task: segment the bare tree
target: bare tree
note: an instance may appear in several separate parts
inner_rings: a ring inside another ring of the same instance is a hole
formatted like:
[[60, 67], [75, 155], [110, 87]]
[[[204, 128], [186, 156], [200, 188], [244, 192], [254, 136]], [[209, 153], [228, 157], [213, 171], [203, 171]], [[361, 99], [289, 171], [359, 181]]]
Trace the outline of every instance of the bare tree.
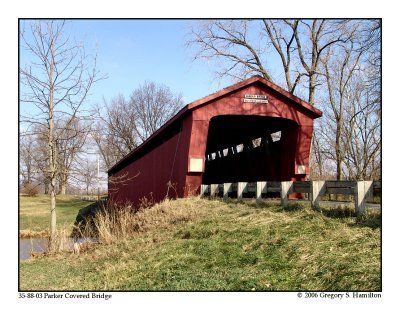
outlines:
[[92, 133], [92, 137], [96, 144], [107, 169], [111, 168], [117, 161], [126, 155], [144, 141], [174, 115], [176, 114], [183, 105], [182, 96], [173, 94], [167, 86], [163, 85], [158, 85], [152, 82], [146, 82], [133, 91], [128, 102], [121, 94], [109, 102], [111, 103], [104, 102], [104, 112], [98, 107], [97, 112], [99, 119]]
[[299, 24], [299, 20], [271, 20], [263, 19], [265, 29], [262, 33], [266, 32], [269, 40], [281, 59], [282, 64], [288, 91], [293, 94], [303, 74], [299, 72], [297, 72], [294, 83], [292, 80], [292, 60], [295, 49], [296, 39], [295, 41], [298, 26]]
[[[32, 105], [36, 108], [33, 113], [22, 115], [20, 119], [30, 127], [36, 125], [43, 128], [43, 132], [47, 141], [48, 162], [47, 173], [49, 178], [50, 204], [50, 247], [52, 247], [56, 231], [56, 189], [57, 177], [60, 171], [58, 153], [59, 136], [63, 136], [63, 140], [69, 138], [67, 128], [79, 117], [79, 113], [92, 85], [97, 80], [98, 74], [96, 70], [96, 58], [91, 59], [86, 55], [83, 45], [74, 42], [66, 34], [65, 21], [44, 20], [29, 23], [27, 33], [23, 26], [20, 36], [23, 47], [29, 55], [28, 64], [20, 67], [21, 95], [21, 103]], [[65, 119], [64, 128], [58, 128], [62, 131], [57, 136], [57, 119]]]
[[90, 189], [94, 184], [97, 179], [97, 162], [91, 158], [87, 156], [77, 156], [79, 157], [77, 161], [73, 170], [75, 179], [84, 184], [85, 188], [86, 195], [89, 195], [90, 191]]
[[324, 128], [318, 131], [323, 141], [319, 141], [325, 148], [324, 154], [331, 160], [335, 162], [336, 172], [336, 179], [341, 180], [346, 173], [348, 178], [365, 179], [371, 177], [371, 172], [377, 168], [371, 168], [371, 164], [375, 165], [380, 155], [380, 107], [371, 95], [372, 90], [369, 84], [371, 66], [364, 60], [368, 58], [366, 49], [359, 47], [358, 41], [352, 41], [347, 44], [334, 48], [329, 48], [329, 52], [323, 60], [323, 74], [327, 92], [326, 99], [327, 105], [323, 107], [325, 119]]
[[342, 59], [334, 57], [333, 61], [330, 53], [324, 60], [324, 73], [328, 94], [329, 111], [325, 109], [326, 115], [332, 122], [331, 128], [334, 129], [328, 134], [327, 138], [331, 145], [330, 146], [332, 150], [331, 155], [331, 159], [335, 160], [336, 166], [336, 179], [341, 181], [343, 172], [343, 164], [345, 155], [348, 151], [350, 145], [348, 140], [344, 138], [343, 129], [344, 131], [345, 113], [346, 105], [350, 103], [348, 102], [349, 92], [349, 87], [353, 77], [360, 68], [360, 58], [363, 52], [355, 52], [353, 48], [343, 48], [341, 55], [342, 55]]
[[58, 177], [59, 183], [59, 194], [65, 195], [71, 168], [78, 153], [83, 146], [90, 128], [90, 124], [86, 124], [76, 118], [72, 121], [66, 121], [63, 119], [58, 120], [55, 133], [57, 140], [58, 165], [59, 169]]
[[210, 20], [208, 21], [200, 21], [197, 25], [193, 26], [189, 29], [189, 38], [187, 42], [187, 47], [195, 47], [197, 50], [194, 56], [195, 60], [203, 59], [207, 61], [214, 60], [225, 60], [228, 62], [221, 65], [219, 70], [215, 72], [218, 77], [230, 76], [236, 79], [243, 79], [256, 73], [271, 81], [271, 77], [266, 66], [266, 59], [260, 58], [265, 50], [263, 46], [255, 44], [249, 38], [250, 27], [251, 21], [245, 20]]
[[45, 127], [37, 124], [33, 124], [28, 132], [21, 134], [21, 139], [22, 141], [25, 137], [29, 137], [34, 140], [33, 149], [32, 149], [34, 172], [35, 170], [35, 178], [38, 183], [44, 188], [44, 193], [49, 195], [49, 186], [50, 182], [48, 165], [49, 167], [48, 138]]
[[22, 177], [22, 185], [27, 184], [31, 184], [35, 177], [35, 141], [33, 135], [22, 135], [20, 139], [19, 150], [20, 159], [19, 164], [19, 169], [20, 177]]
[[310, 175], [311, 179], [315, 180], [323, 178], [326, 178], [327, 174], [325, 170], [326, 165], [325, 162], [326, 156], [325, 156], [323, 148], [321, 146], [321, 139], [316, 138], [312, 138], [312, 145], [311, 149], [312, 151], [311, 158], [312, 158], [310, 166]]
[[349, 174], [349, 178], [359, 180], [380, 179], [381, 161], [380, 155], [381, 149], [381, 123], [380, 106], [376, 103], [375, 90], [370, 88], [369, 81], [369, 73], [364, 73], [365, 77], [359, 74], [350, 87], [349, 95], [349, 99], [352, 103], [346, 107], [346, 119], [344, 129], [345, 140], [349, 142], [348, 151], [345, 155], [344, 162], [347, 168]]
[[135, 130], [141, 142], [145, 141], [148, 137], [158, 129], [168, 120], [178, 112], [183, 106], [182, 95], [180, 94], [175, 95], [171, 91], [168, 86], [155, 84], [154, 82], [146, 82], [142, 85], [131, 94], [129, 103], [133, 108], [135, 115], [134, 123], [135, 125]]
[[381, 40], [382, 39], [381, 20], [379, 19], [373, 19], [364, 24], [361, 30], [360, 41], [360, 49], [364, 50], [367, 57], [366, 61], [368, 66], [367, 77], [367, 86], [369, 90], [369, 103], [372, 105], [381, 104], [381, 71], [382, 65]]
[[133, 105], [128, 102], [123, 95], [120, 94], [108, 103], [104, 100], [103, 109], [106, 112], [102, 112], [102, 108], [98, 106], [96, 113], [99, 119], [92, 133], [92, 137], [101, 155], [107, 169], [109, 168], [132, 150], [138, 146], [138, 139], [135, 122], [136, 116], [136, 112]]
[[295, 93], [296, 88], [301, 82], [303, 77], [307, 78], [308, 102], [313, 106], [315, 102], [315, 92], [318, 85], [318, 70], [322, 56], [327, 52], [328, 47], [348, 40], [351, 33], [342, 30], [342, 25], [334, 21], [321, 19], [307, 20], [222, 20], [203, 21], [190, 29], [190, 37], [187, 42], [187, 46], [196, 48], [194, 59], [216, 60], [221, 65], [216, 73], [218, 77], [230, 76], [240, 80], [246, 78], [251, 75], [258, 74], [271, 81], [279, 75], [269, 62], [273, 55], [277, 55], [281, 62], [286, 84], [284, 87], [291, 93]]
[[102, 169], [107, 171], [110, 168], [122, 157], [118, 152], [117, 148], [114, 147], [115, 143], [113, 138], [108, 134], [108, 130], [106, 125], [103, 121], [99, 120], [95, 125], [94, 129], [91, 136], [95, 143], [102, 160], [101, 159], [102, 165]]

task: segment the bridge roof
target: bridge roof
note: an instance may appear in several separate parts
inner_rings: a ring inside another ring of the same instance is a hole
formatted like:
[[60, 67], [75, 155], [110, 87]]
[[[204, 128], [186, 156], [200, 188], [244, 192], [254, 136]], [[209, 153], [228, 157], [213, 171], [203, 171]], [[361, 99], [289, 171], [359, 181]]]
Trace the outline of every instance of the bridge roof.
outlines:
[[119, 170], [119, 168], [125, 166], [125, 162], [134, 154], [142, 151], [157, 137], [161, 135], [169, 127], [181, 119], [189, 112], [194, 109], [200, 108], [217, 99], [239, 90], [258, 83], [265, 86], [268, 89], [283, 95], [299, 109], [305, 111], [310, 118], [314, 119], [322, 116], [322, 112], [308, 103], [293, 95], [287, 91], [273, 83], [260, 76], [254, 76], [250, 78], [232, 85], [195, 101], [190, 103], [185, 106], [174, 116], [156, 131], [139, 146], [133, 150], [120, 160], [112, 167], [108, 171], [109, 174]]

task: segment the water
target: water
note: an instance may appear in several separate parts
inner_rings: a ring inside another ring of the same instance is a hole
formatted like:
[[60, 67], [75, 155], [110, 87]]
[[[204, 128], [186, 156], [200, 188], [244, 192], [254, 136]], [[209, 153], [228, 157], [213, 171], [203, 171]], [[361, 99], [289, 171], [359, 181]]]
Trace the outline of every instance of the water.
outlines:
[[[42, 253], [46, 251], [48, 246], [48, 240], [44, 238], [32, 238], [28, 239], [19, 239], [19, 258], [21, 261], [26, 260], [30, 258], [32, 252], [37, 253]], [[81, 243], [79, 244], [90, 242], [94, 242], [95, 240], [91, 238], [76, 238], [78, 239], [71, 238], [67, 238], [63, 243], [63, 249], [67, 251], [72, 251], [73, 249], [74, 243]]]

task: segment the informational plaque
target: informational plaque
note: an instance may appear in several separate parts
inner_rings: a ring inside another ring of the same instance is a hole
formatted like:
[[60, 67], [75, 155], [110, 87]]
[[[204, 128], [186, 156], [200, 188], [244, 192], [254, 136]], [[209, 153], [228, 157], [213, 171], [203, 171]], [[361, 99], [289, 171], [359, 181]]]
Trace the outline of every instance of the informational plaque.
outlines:
[[204, 171], [203, 166], [203, 159], [201, 158], [190, 158], [189, 167], [189, 172], [202, 172]]
[[268, 103], [267, 96], [265, 95], [261, 95], [245, 94], [243, 102], [248, 103]]

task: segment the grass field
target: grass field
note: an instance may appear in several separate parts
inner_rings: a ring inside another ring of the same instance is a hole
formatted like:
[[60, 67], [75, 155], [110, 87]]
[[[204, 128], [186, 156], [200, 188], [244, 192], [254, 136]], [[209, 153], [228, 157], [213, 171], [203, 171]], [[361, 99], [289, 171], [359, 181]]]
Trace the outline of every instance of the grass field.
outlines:
[[[50, 220], [50, 199], [48, 195], [41, 195], [34, 197], [20, 196], [20, 213], [19, 222], [20, 236], [23, 237], [47, 236], [49, 230]], [[67, 231], [71, 231], [77, 214], [80, 209], [91, 203], [87, 201], [81, 201], [78, 197], [65, 195], [63, 196], [58, 196], [56, 200], [57, 204], [56, 210], [57, 214], [57, 224], [59, 229], [64, 229]]]
[[131, 237], [125, 237], [107, 244], [100, 243], [79, 254], [63, 253], [40, 257], [20, 263], [20, 290], [69, 290], [198, 291], [277, 291], [288, 290], [349, 291], [368, 291], [381, 290], [380, 214], [368, 214], [362, 218], [350, 217], [344, 212], [317, 213], [302, 205], [292, 204], [284, 210], [279, 204], [270, 203], [256, 206], [254, 200], [244, 202], [212, 200], [196, 198], [168, 201], [137, 213], [134, 232]]

